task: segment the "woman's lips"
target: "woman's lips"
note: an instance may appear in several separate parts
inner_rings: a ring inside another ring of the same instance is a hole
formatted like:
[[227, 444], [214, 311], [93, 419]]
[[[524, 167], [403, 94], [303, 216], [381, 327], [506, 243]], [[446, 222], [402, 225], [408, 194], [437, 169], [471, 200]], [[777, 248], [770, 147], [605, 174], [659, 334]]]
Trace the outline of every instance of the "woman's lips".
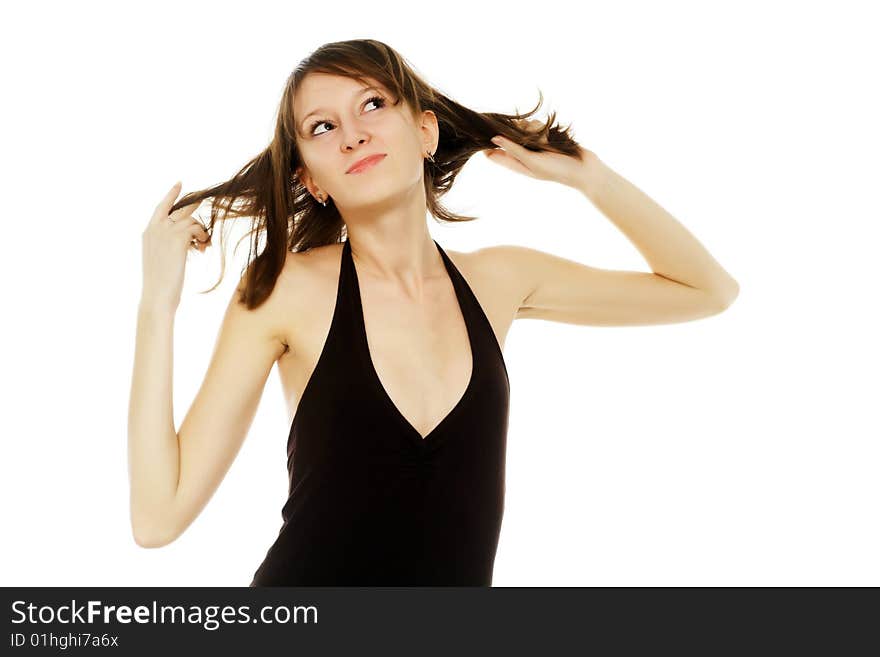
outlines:
[[385, 154], [376, 154], [378, 155], [371, 156], [367, 158], [349, 171], [346, 173], [359, 173], [364, 171], [370, 168], [375, 164], [385, 158]]

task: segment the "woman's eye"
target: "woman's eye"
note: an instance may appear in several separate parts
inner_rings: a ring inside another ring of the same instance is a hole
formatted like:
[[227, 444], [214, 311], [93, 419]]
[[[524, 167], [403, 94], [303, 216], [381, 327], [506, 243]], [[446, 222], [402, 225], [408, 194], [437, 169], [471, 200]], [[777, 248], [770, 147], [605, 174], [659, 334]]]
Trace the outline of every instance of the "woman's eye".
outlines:
[[[309, 130], [309, 134], [312, 136], [317, 136], [324, 133], [315, 133], [314, 130], [318, 127], [322, 125], [328, 124], [332, 125], [332, 122], [324, 120], [320, 120], [312, 123]], [[384, 98], [380, 96], [372, 96], [364, 102], [364, 106], [374, 101], [379, 109], [385, 106], [386, 102]]]

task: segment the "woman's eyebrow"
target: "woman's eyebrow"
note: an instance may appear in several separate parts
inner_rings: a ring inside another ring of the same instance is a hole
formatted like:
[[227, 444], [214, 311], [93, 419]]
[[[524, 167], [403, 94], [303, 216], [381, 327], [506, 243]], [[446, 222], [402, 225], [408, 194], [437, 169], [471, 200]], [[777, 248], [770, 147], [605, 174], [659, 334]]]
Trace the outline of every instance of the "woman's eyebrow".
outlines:
[[[358, 90], [353, 94], [353, 98], [360, 95], [366, 91], [371, 90], [381, 91], [380, 87], [374, 86], [368, 86], [362, 88]], [[329, 111], [324, 108], [316, 108], [304, 116], [300, 123], [301, 127], [304, 121], [314, 114]]]

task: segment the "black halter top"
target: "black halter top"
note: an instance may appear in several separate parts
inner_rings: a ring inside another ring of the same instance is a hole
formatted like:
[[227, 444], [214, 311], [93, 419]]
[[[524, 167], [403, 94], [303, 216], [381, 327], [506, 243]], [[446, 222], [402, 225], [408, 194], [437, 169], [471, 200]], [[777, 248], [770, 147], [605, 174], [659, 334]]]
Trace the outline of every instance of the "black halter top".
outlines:
[[501, 349], [491, 325], [469, 285], [435, 239], [450, 278], [467, 328], [473, 361], [470, 381], [458, 402], [424, 438], [399, 411], [381, 383], [369, 353], [360, 289], [348, 239], [343, 244], [335, 310], [322, 352], [302, 394], [290, 428], [287, 446], [289, 496], [282, 508], [283, 525], [249, 586], [490, 586], [504, 508], [506, 443], [509, 402], [509, 378]]

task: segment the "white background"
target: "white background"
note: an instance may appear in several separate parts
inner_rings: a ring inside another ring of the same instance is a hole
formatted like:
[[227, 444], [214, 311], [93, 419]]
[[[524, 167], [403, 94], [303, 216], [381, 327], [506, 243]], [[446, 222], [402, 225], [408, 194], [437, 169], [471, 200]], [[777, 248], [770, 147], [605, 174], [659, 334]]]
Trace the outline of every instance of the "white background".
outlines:
[[[126, 427], [141, 272], [141, 234], [157, 202], [178, 178], [184, 193], [226, 180], [269, 143], [283, 82], [299, 61], [326, 41], [372, 37], [390, 44], [437, 88], [475, 111], [523, 112], [546, 95], [540, 118], [554, 109], [580, 142], [675, 215], [741, 284], [740, 296], [726, 312], [702, 320], [662, 326], [591, 327], [532, 320], [515, 321], [504, 347], [511, 383], [506, 505], [494, 586], [725, 585], [878, 585], [878, 293], [878, 30], [868, 2], [604, 3], [393, 3], [367, 2], [30, 3], [4, 6], [2, 19], [4, 228], [3, 413], [0, 467], [3, 530], [0, 582], [4, 585], [247, 585], [278, 531], [287, 486], [284, 449], [289, 426], [276, 370], [271, 375], [250, 433], [235, 463], [204, 511], [176, 542], [153, 551], [136, 546], [129, 526]], [[427, 217], [432, 235], [447, 249], [467, 251], [493, 244], [521, 244], [603, 268], [651, 270], [621, 232], [577, 191], [517, 174], [477, 156], [465, 168], [445, 202], [455, 211], [482, 217], [471, 224], [444, 226]], [[221, 271], [218, 247], [190, 256], [174, 336], [174, 416], [178, 427], [203, 378], [226, 303], [247, 256], [247, 242], [233, 255], [230, 237], [226, 274], [220, 289], [202, 296]]]

